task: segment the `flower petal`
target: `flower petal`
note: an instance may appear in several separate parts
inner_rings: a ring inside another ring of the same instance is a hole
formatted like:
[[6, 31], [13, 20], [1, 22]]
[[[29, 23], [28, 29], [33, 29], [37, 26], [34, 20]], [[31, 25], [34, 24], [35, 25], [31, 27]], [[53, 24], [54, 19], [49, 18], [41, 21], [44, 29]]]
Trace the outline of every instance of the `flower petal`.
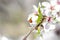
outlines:
[[42, 6], [43, 6], [47, 8], [51, 7], [49, 6], [51, 5], [47, 2], [42, 2]]
[[38, 11], [38, 9], [34, 4], [33, 6], [34, 10], [37, 11]]

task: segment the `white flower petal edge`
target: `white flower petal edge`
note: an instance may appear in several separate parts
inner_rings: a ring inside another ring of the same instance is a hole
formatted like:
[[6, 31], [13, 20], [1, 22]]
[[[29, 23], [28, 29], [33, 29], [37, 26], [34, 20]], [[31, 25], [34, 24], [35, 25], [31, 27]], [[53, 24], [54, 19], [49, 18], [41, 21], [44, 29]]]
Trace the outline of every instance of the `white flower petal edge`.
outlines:
[[34, 4], [33, 6], [34, 10], [37, 11], [38, 11], [38, 9]]
[[44, 8], [49, 8], [50, 7], [50, 3], [46, 2], [42, 2], [42, 6], [46, 7]]

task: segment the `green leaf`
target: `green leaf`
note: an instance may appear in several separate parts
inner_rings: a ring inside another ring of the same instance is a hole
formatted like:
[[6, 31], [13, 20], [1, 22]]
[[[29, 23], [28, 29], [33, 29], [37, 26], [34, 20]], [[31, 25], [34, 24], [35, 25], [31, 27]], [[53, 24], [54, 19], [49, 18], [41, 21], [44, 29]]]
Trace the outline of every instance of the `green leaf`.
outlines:
[[40, 9], [40, 5], [38, 8], [38, 16], [37, 23], [40, 23], [42, 21], [43, 17], [42, 13]]
[[34, 38], [35, 38], [40, 35], [40, 28], [39, 26], [37, 32], [34, 36]]
[[38, 32], [36, 33], [40, 34], [40, 27], [38, 27]]
[[45, 8], [45, 6], [41, 5], [41, 8]]
[[34, 38], [37, 38], [38, 36], [37, 32], [35, 35], [34, 33]]

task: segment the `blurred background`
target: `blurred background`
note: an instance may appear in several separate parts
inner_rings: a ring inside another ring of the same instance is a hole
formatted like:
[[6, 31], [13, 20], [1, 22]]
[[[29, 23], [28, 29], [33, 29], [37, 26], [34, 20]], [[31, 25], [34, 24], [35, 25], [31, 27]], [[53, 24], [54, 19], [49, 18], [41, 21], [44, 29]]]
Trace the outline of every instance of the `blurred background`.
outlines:
[[[21, 40], [25, 35], [26, 34], [30, 31], [31, 28], [29, 28], [29, 23], [28, 25], [27, 19], [28, 15], [33, 11], [33, 5], [38, 5], [38, 3], [44, 1], [48, 1], [46, 0], [0, 0], [0, 40]], [[33, 34], [35, 33], [31, 33], [31, 34], [28, 38], [28, 40], [34, 40]]]

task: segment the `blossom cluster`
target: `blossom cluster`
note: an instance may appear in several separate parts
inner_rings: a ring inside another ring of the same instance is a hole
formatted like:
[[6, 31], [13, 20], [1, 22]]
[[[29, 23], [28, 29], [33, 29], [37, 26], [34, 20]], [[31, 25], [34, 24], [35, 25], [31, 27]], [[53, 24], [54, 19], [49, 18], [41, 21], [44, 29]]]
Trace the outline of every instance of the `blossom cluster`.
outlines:
[[34, 5], [33, 6], [34, 10], [33, 13], [31, 13], [28, 17], [28, 21], [31, 26], [34, 27], [40, 22], [43, 21], [40, 19], [44, 19], [41, 17], [46, 16], [44, 21], [42, 23], [43, 27], [42, 31], [43, 30], [46, 32], [48, 32], [55, 29], [56, 26], [54, 25], [59, 22], [60, 22], [60, 0], [50, 0], [49, 2], [45, 2], [39, 3], [38, 7]]

